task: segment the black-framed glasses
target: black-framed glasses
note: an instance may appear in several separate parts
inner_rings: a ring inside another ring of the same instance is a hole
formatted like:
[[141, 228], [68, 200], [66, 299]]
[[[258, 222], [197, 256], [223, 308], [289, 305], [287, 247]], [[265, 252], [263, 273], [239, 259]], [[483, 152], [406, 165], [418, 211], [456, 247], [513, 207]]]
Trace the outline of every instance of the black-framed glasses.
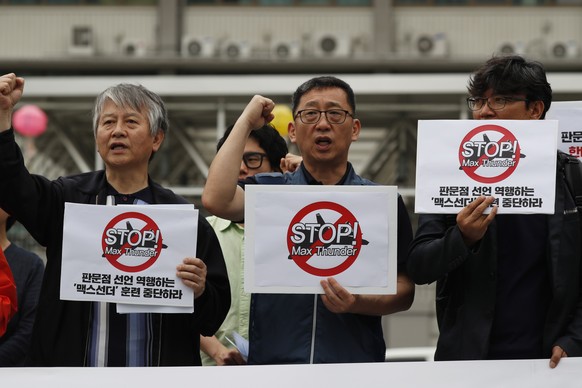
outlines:
[[327, 121], [332, 124], [343, 124], [348, 116], [355, 117], [349, 111], [340, 109], [335, 109], [323, 111], [319, 110], [311, 109], [304, 109], [306, 110], [301, 110], [296, 113], [295, 118], [299, 117], [302, 123], [307, 124], [314, 124], [318, 123], [321, 118], [322, 114], [325, 114]]
[[466, 99], [468, 107], [472, 111], [477, 111], [483, 108], [484, 104], [487, 103], [488, 107], [492, 110], [500, 110], [505, 107], [507, 102], [521, 101], [528, 102], [530, 101], [525, 98], [514, 97], [502, 96], [494, 96], [488, 98], [474, 97], [470, 97]]
[[247, 168], [252, 169], [257, 169], [261, 167], [263, 162], [263, 159], [268, 156], [267, 154], [258, 152], [245, 152], [242, 157], [243, 162]]

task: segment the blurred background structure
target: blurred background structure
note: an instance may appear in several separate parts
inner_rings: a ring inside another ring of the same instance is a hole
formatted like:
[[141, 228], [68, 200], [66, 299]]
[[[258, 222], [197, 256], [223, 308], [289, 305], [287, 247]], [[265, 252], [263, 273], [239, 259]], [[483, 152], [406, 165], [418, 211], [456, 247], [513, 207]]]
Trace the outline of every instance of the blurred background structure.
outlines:
[[[464, 119], [470, 117], [465, 103], [467, 82], [470, 72], [495, 53], [516, 53], [545, 63], [556, 101], [582, 100], [582, 0], [156, 0], [0, 0], [0, 73], [14, 72], [26, 78], [25, 95], [20, 105], [37, 105], [48, 115], [48, 125], [42, 134], [20, 137], [30, 170], [50, 178], [101, 168], [92, 137], [91, 109], [95, 96], [107, 87], [120, 82], [138, 82], [162, 95], [170, 110], [171, 130], [165, 144], [152, 163], [152, 177], [200, 206], [200, 196], [216, 144], [227, 125], [234, 121], [253, 94], [263, 94], [282, 104], [289, 104], [293, 89], [313, 75], [335, 74], [351, 84], [357, 95], [357, 115], [364, 124], [361, 139], [352, 146], [350, 158], [359, 174], [383, 184], [398, 185], [413, 218], [417, 121], [424, 119]], [[434, 346], [438, 333], [434, 317], [434, 285], [417, 287], [416, 300], [411, 310], [385, 319], [385, 334], [389, 347]], [[23, 228], [13, 228], [13, 240], [44, 255], [41, 248], [32, 244]]]

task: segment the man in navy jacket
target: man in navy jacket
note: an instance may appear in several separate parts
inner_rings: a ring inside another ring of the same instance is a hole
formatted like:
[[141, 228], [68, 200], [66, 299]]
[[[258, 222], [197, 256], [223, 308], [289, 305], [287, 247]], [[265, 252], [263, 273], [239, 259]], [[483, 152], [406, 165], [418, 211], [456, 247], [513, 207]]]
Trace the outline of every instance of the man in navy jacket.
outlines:
[[[349, 292], [333, 277], [321, 280], [323, 295], [267, 294], [253, 294], [251, 305], [249, 364], [325, 363], [344, 362], [371, 362], [384, 360], [385, 350], [381, 324], [381, 316], [409, 309], [414, 297], [414, 286], [405, 273], [407, 248], [412, 237], [411, 225], [403, 202], [399, 196], [398, 215], [398, 255], [399, 269], [396, 295], [354, 295]], [[298, 146], [303, 162], [295, 172], [273, 177], [279, 184], [348, 185], [370, 185], [374, 183], [358, 176], [348, 161], [349, 146], [360, 136], [361, 124], [356, 117], [355, 94], [348, 84], [336, 77], [316, 77], [302, 84], [293, 95], [292, 103], [293, 119], [288, 128], [289, 139]], [[262, 126], [273, 118], [274, 101], [262, 96], [254, 96], [238, 119], [231, 133], [212, 163], [203, 195], [203, 203], [210, 212], [224, 218], [240, 221], [244, 216], [244, 191], [237, 183], [238, 172], [245, 142], [252, 130]], [[259, 173], [256, 177], [258, 183], [264, 183]]]

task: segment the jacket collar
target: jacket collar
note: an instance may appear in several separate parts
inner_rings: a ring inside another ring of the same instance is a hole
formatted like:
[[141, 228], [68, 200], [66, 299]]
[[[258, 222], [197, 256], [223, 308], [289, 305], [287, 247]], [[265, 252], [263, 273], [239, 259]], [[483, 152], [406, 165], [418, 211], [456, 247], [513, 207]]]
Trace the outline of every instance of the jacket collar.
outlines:
[[[98, 171], [85, 173], [73, 177], [77, 182], [77, 188], [82, 192], [91, 196], [96, 196], [96, 204], [106, 204], [107, 188], [107, 182], [105, 172], [103, 169]], [[185, 200], [177, 200], [177, 195], [170, 190], [164, 188], [152, 180], [148, 174], [148, 184], [152, 191], [154, 204], [177, 203], [189, 203]]]

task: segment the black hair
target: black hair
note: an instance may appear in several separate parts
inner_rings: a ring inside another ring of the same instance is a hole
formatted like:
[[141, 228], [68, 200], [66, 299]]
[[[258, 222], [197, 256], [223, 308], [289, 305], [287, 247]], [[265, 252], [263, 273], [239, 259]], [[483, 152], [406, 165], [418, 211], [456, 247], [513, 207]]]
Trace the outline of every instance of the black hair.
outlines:
[[478, 97], [483, 97], [488, 90], [492, 90], [494, 94], [505, 95], [509, 95], [524, 94], [529, 101], [542, 101], [544, 104], [544, 110], [540, 118], [544, 120], [546, 113], [550, 107], [552, 99], [552, 89], [546, 78], [546, 73], [544, 67], [540, 62], [534, 61], [529, 61], [518, 55], [509, 55], [505, 56], [495, 56], [490, 59], [481, 67], [474, 72], [470, 79], [468, 87], [468, 91], [471, 96]]
[[292, 96], [292, 103], [291, 101], [293, 115], [295, 116], [301, 97], [308, 92], [314, 89], [339, 88], [343, 90], [346, 94], [348, 103], [352, 110], [351, 114], [355, 116], [356, 110], [355, 94], [350, 85], [338, 78], [331, 76], [319, 76], [311, 79], [305, 82], [298, 87]]
[[[249, 136], [257, 141], [259, 145], [265, 152], [273, 169], [280, 172], [280, 161], [288, 152], [287, 144], [285, 140], [273, 126], [267, 124], [260, 128], [252, 131]], [[217, 151], [221, 148], [227, 138], [235, 125], [229, 125], [222, 138], [217, 142]]]

